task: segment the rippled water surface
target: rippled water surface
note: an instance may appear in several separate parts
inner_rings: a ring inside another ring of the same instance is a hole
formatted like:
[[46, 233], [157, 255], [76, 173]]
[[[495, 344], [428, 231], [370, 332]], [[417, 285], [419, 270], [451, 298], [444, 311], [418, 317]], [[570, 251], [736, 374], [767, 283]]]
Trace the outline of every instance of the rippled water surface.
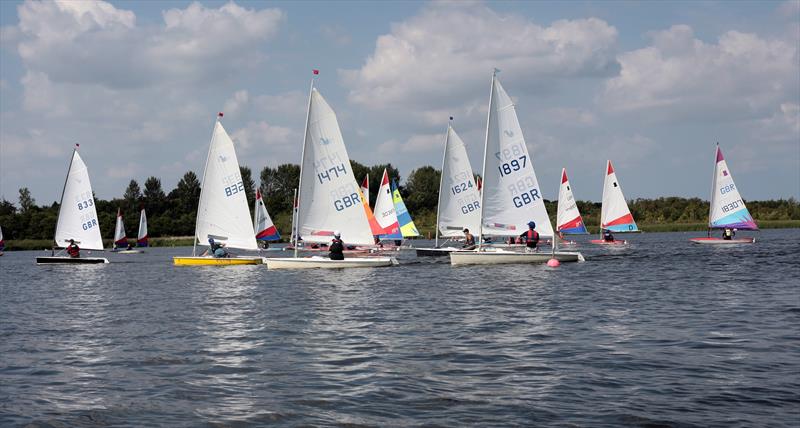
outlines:
[[552, 268], [539, 265], [452, 268], [445, 260], [417, 259], [413, 252], [402, 252], [398, 268], [272, 272], [261, 266], [225, 267], [173, 267], [170, 256], [189, 254], [189, 248], [156, 248], [139, 255], [106, 255], [113, 263], [101, 266], [35, 266], [36, 252], [11, 252], [0, 258], [0, 426], [188, 426], [315, 425], [394, 426], [428, 425], [691, 426], [798, 426], [800, 419], [800, 292], [798, 288], [800, 230], [761, 231], [755, 245], [711, 249], [688, 243], [687, 238], [698, 234], [656, 233], [631, 236], [632, 245], [622, 250], [579, 245], [588, 262]]

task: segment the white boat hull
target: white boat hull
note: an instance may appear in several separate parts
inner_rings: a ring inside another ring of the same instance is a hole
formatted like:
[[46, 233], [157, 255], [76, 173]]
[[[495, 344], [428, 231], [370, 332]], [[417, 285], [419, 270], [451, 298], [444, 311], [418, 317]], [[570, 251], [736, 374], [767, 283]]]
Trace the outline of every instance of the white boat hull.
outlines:
[[276, 269], [303, 269], [326, 268], [357, 268], [386, 267], [396, 265], [397, 261], [392, 257], [357, 257], [347, 258], [343, 260], [331, 260], [328, 258], [318, 257], [294, 258], [265, 258], [264, 262], [269, 270]]
[[116, 254], [135, 254], [144, 253], [144, 251], [142, 250], [133, 249], [131, 250], [112, 250], [110, 251]]
[[416, 248], [416, 255], [419, 257], [445, 257], [454, 252], [469, 252], [467, 253], [475, 252], [475, 250], [466, 250], [461, 248], [451, 247], [443, 247], [439, 248]]
[[86, 257], [73, 258], [71, 257], [47, 256], [41, 257], [36, 257], [36, 261], [37, 265], [56, 264], [108, 264], [109, 262], [106, 258]]
[[711, 238], [703, 237], [701, 238], [691, 238], [690, 241], [698, 244], [709, 245], [727, 245], [750, 244], [755, 243], [755, 238], [740, 238], [727, 240], [720, 238]]
[[548, 252], [535, 252], [531, 253], [521, 252], [499, 251], [482, 251], [480, 252], [455, 252], [450, 254], [451, 265], [481, 265], [504, 264], [535, 263], [545, 263], [552, 258], [554, 258], [561, 262], [573, 262], [586, 261], [580, 252], [556, 252], [555, 254]]

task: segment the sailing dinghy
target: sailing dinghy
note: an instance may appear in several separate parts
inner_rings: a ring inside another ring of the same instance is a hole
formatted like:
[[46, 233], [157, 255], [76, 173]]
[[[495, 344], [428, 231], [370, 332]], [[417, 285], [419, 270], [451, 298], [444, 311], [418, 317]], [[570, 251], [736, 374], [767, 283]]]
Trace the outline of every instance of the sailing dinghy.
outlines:
[[[100, 251], [104, 249], [90, 181], [87, 168], [78, 152], [79, 145], [76, 144], [70, 163], [61, 198], [57, 223], [54, 238], [55, 244], [54, 248], [64, 248], [68, 246], [71, 239], [83, 250], [95, 250]], [[106, 258], [94, 257], [79, 257], [59, 256], [54, 255], [50, 256], [36, 257], [36, 265], [47, 264], [91, 264], [110, 263]]]
[[350, 161], [335, 113], [315, 87], [313, 78], [310, 89], [303, 147], [296, 219], [295, 252], [293, 258], [264, 258], [268, 269], [344, 268], [393, 266], [397, 261], [390, 257], [348, 257], [343, 260], [331, 260], [326, 257], [297, 257], [298, 238], [306, 244], [329, 243], [335, 231], [340, 231], [342, 239], [347, 246], [357, 245], [370, 246], [374, 244], [373, 235], [365, 208], [365, 198], [353, 174]]
[[754, 243], [756, 239], [751, 237], [726, 239], [713, 237], [710, 236], [712, 229], [753, 230], [758, 230], [758, 226], [750, 214], [734, 183], [732, 176], [718, 144], [716, 150], [714, 175], [712, 179], [712, 189], [709, 216], [708, 231], [708, 237], [691, 238], [690, 241], [700, 244], [708, 244], [725, 245]]
[[137, 237], [137, 247], [148, 247], [149, 241], [149, 237], [147, 225], [147, 220], [145, 210], [143, 207], [140, 212], [140, 219], [138, 232]]
[[633, 218], [623, 194], [611, 161], [607, 160], [606, 172], [603, 191], [601, 213], [600, 239], [590, 240], [591, 243], [602, 245], [627, 245], [627, 240], [619, 240], [607, 241], [603, 239], [603, 231], [608, 230], [615, 233], [623, 233], [640, 232]]
[[2, 256], [5, 249], [5, 244], [2, 231], [2, 229], [0, 226], [0, 256]]
[[179, 266], [210, 265], [222, 266], [229, 265], [249, 265], [262, 263], [262, 258], [250, 256], [215, 257], [211, 255], [203, 256], [195, 256], [197, 244], [208, 246], [210, 238], [228, 248], [258, 251], [257, 246], [240, 170], [233, 143], [219, 120], [223, 115], [219, 112], [214, 128], [202, 180], [196, 223], [192, 256], [173, 256], [174, 264]]
[[[557, 209], [557, 225], [556, 229], [560, 236], [567, 235], [584, 234], [588, 234], [585, 224], [579, 211], [567, 176], [566, 169], [562, 167], [562, 174]], [[566, 245], [574, 245], [575, 241], [562, 240], [561, 244]]]
[[448, 256], [451, 252], [458, 251], [474, 252], [474, 250], [466, 250], [452, 245], [440, 246], [439, 241], [439, 236], [452, 240], [464, 237], [464, 228], [468, 229], [473, 233], [477, 233], [480, 225], [480, 194], [476, 185], [464, 142], [449, 123], [446, 135], [439, 190], [439, 195], [437, 207], [437, 223], [434, 248], [416, 248], [416, 256]]
[[403, 236], [400, 230], [400, 226], [396, 212], [389, 179], [388, 170], [384, 169], [380, 186], [376, 198], [374, 213], [376, 220], [384, 232], [377, 237], [381, 240], [402, 240]]
[[271, 218], [268, 213], [259, 188], [257, 189], [256, 194], [254, 210], [254, 230], [256, 234], [256, 240], [265, 244], [271, 241], [276, 241], [280, 240], [280, 235]]
[[[483, 167], [478, 237], [489, 236], [515, 237], [525, 232], [529, 221], [534, 221], [541, 238], [552, 238], [554, 234], [543, 199], [512, 100], [497, 79], [495, 70], [492, 76]], [[480, 242], [476, 252], [450, 252], [451, 265], [518, 263], [545, 263], [552, 258], [562, 262], [584, 261], [581, 253], [557, 251], [554, 239], [551, 252], [517, 252], [500, 249], [485, 248]]]
[[416, 227], [399, 191], [397, 183], [392, 179], [391, 185], [392, 197], [400, 227], [401, 235], [405, 238], [419, 237], [421, 235]]
[[128, 249], [128, 242], [124, 227], [123, 216], [122, 218], [121, 210], [118, 208], [116, 219], [115, 232], [111, 251], [120, 254], [130, 254], [141, 253], [141, 250], [132, 249]]

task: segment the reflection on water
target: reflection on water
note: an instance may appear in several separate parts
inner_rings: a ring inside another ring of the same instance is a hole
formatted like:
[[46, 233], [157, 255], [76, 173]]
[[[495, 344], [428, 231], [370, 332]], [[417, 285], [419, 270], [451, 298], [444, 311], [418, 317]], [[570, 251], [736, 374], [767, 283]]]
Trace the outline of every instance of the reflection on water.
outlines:
[[412, 252], [400, 252], [398, 268], [269, 272], [264, 266], [176, 268], [170, 256], [189, 253], [186, 248], [154, 249], [139, 255], [108, 254], [111, 265], [36, 267], [31, 253], [7, 253], [0, 261], [0, 377], [4, 400], [0, 400], [0, 426], [39, 425], [67, 426], [342, 425], [518, 425], [699, 425], [790, 426], [796, 423], [798, 354], [800, 311], [796, 286], [799, 231], [765, 231], [755, 247], [707, 248], [687, 243], [688, 234], [644, 234], [631, 237], [632, 245], [620, 249], [580, 244], [588, 262], [551, 268], [542, 265], [470, 266], [454, 269], [445, 260], [417, 259]]

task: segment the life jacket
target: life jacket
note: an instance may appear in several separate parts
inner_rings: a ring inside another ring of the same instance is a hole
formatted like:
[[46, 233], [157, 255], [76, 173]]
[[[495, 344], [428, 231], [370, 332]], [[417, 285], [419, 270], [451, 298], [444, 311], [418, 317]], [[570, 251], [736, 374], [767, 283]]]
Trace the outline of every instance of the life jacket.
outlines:
[[527, 232], [527, 243], [529, 247], [534, 247], [537, 243], [538, 245], [539, 238], [539, 234], [536, 230], [532, 230], [530, 228]]
[[66, 250], [69, 256], [74, 258], [79, 256], [80, 252], [80, 250], [78, 246], [74, 244], [69, 245]]

